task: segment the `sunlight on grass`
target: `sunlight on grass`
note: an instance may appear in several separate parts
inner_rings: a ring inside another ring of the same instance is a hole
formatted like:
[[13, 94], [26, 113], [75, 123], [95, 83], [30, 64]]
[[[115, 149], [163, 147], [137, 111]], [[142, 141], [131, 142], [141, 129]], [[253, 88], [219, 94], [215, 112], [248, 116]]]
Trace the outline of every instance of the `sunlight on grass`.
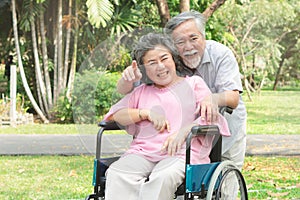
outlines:
[[294, 199], [300, 197], [300, 157], [247, 157], [244, 165], [243, 174], [246, 180], [249, 194], [249, 199]]
[[247, 109], [248, 116], [247, 123], [247, 133], [250, 134], [300, 134], [300, 91], [262, 91], [260, 95], [253, 95], [253, 102], [249, 101], [245, 95], [244, 97]]
[[36, 156], [24, 156], [20, 157], [1, 157], [0, 184], [0, 199], [57, 199], [55, 200], [64, 199], [81, 199], [85, 197], [85, 195], [92, 192], [91, 178], [93, 167], [92, 165], [93, 161], [93, 157], [83, 157], [79, 156], [73, 157], [45, 156], [40, 157]]
[[[0, 199], [12, 200], [17, 199], [35, 199], [44, 200], [53, 199], [57, 200], [74, 199], [84, 199], [89, 194], [93, 192], [92, 180], [93, 162], [94, 157], [90, 156], [72, 156], [68, 157], [56, 156], [0, 156]], [[249, 199], [294, 199], [300, 196], [300, 157], [246, 157], [243, 172], [247, 185], [249, 193]]]
[[0, 127], [0, 134], [93, 134], [97, 133], [97, 132], [99, 128], [96, 124], [88, 124], [84, 125], [74, 124], [32, 124], [30, 125], [21, 125], [14, 128], [13, 127], [5, 126]]

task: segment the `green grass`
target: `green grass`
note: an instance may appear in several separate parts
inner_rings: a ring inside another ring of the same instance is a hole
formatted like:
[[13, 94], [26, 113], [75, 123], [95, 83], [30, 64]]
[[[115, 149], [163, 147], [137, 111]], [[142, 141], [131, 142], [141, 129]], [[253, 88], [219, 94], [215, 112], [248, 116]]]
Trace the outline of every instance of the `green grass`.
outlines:
[[45, 156], [40, 157], [38, 156], [22, 156], [18, 157], [0, 157], [1, 166], [0, 167], [0, 199], [11, 200], [17, 199], [26, 200], [34, 199], [43, 200], [56, 199], [54, 200], [73, 199], [79, 199], [92, 192], [91, 182], [93, 158], [91, 157], [83, 157], [79, 156], [73, 157]]
[[246, 157], [243, 171], [243, 175], [246, 180], [250, 199], [300, 199], [300, 157]]
[[[247, 109], [248, 116], [247, 123], [247, 134], [300, 134], [300, 90], [288, 91], [282, 90], [284, 91], [262, 91], [260, 95], [253, 94], [253, 100], [251, 103], [246, 95], [243, 96]], [[15, 134], [13, 133], [22, 134], [95, 134], [98, 128], [97, 125], [88, 125], [70, 124], [66, 125], [58, 124], [36, 124], [32, 125], [21, 125], [14, 128], [7, 126], [0, 127], [0, 134]]]
[[247, 134], [300, 134], [300, 91], [262, 91], [260, 95], [253, 95], [253, 100], [251, 103], [248, 98], [249, 97], [243, 96], [246, 104], [248, 116], [247, 123]]
[[34, 123], [36, 124], [20, 125], [16, 127], [4, 126], [0, 127], [0, 134], [93, 134], [97, 133], [98, 128], [97, 124], [82, 125], [76, 124], [42, 124]]
[[[17, 199], [26, 200], [36, 199], [43, 200], [53, 199], [57, 200], [74, 199], [84, 199], [89, 194], [93, 192], [92, 181], [93, 157], [89, 156], [73, 156], [69, 157], [49, 156], [2, 156], [0, 159], [0, 199], [11, 200]], [[249, 194], [249, 199], [295, 199], [300, 197], [300, 157], [294, 157], [282, 158], [280, 157], [246, 157], [243, 173], [247, 183]]]

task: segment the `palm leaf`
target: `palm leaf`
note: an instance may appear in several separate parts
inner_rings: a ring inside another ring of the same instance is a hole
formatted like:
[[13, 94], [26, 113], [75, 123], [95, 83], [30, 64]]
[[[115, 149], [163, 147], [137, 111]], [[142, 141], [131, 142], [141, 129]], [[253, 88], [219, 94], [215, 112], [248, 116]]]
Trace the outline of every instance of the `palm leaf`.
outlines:
[[87, 14], [88, 14], [88, 18], [91, 24], [97, 28], [100, 28], [100, 26], [105, 27], [107, 26], [107, 22], [112, 19], [111, 18], [113, 14], [114, 9], [113, 4], [108, 1], [110, 0], [87, 0], [86, 4], [88, 9]]

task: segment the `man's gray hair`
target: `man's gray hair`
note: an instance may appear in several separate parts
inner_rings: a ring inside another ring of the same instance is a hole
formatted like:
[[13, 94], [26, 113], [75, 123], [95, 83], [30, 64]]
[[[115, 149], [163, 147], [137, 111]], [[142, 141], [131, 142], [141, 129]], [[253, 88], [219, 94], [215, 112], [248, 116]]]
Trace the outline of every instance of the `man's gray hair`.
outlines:
[[190, 11], [183, 12], [174, 17], [169, 20], [165, 26], [164, 32], [169, 35], [174, 31], [174, 29], [184, 22], [190, 20], [195, 20], [196, 25], [198, 29], [204, 38], [205, 38], [205, 27], [207, 19], [206, 18], [204, 15], [196, 11], [192, 11], [194, 10]]

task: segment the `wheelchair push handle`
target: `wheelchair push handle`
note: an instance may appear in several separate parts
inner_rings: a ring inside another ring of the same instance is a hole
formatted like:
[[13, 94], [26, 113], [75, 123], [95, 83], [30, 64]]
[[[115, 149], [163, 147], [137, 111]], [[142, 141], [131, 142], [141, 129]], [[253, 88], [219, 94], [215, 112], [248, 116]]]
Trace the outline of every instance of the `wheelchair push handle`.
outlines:
[[234, 109], [228, 106], [223, 106], [219, 108], [219, 113], [222, 115], [226, 114], [225, 113], [225, 112], [229, 114], [233, 114], [232, 113]]

